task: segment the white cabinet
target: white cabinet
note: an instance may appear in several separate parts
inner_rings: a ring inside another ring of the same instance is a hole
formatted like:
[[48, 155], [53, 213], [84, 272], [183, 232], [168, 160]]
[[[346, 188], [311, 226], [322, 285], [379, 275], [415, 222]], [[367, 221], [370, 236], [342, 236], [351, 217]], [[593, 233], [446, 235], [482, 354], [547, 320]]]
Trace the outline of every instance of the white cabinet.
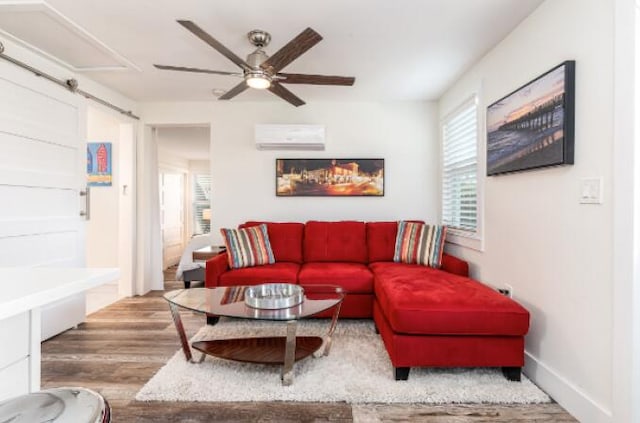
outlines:
[[0, 370], [1, 370], [29, 355], [29, 336], [30, 332], [29, 323], [29, 313], [28, 311], [0, 321]]
[[[30, 376], [30, 368], [33, 360], [39, 361], [34, 368], [40, 369], [40, 352], [38, 344], [35, 352], [31, 343], [31, 334], [33, 330], [31, 323], [32, 312], [26, 311], [0, 321], [0, 382], [0, 401], [30, 392], [30, 385], [33, 381]], [[35, 312], [38, 318], [37, 326], [39, 326], [39, 313]]]
[[47, 305], [42, 308], [42, 327], [41, 342], [66, 330], [76, 326], [84, 321], [86, 316], [86, 296], [84, 292], [61, 300], [51, 304]]
[[0, 381], [4, 381], [0, 385], [0, 401], [26, 394], [31, 392], [29, 385], [29, 358], [26, 357], [21, 360], [7, 367], [0, 370]]
[[[40, 390], [41, 356], [40, 344], [43, 331], [41, 325], [41, 313], [49, 305], [61, 301], [72, 301], [87, 290], [117, 279], [120, 275], [117, 269], [59, 268], [0, 268], [0, 281], [19, 281], [19, 283], [6, 284], [0, 292], [0, 401], [16, 396]], [[69, 315], [63, 313], [50, 322], [54, 326], [61, 324], [66, 327]], [[50, 314], [47, 319], [54, 319], [55, 314]], [[84, 305], [79, 309], [84, 316]]]

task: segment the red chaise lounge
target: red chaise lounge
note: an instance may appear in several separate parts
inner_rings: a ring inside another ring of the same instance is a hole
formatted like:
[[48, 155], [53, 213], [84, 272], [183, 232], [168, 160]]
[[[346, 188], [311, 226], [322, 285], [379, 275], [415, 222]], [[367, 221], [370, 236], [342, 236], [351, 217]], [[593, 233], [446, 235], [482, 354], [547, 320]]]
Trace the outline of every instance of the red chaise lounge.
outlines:
[[[305, 286], [328, 283], [341, 286], [346, 293], [340, 316], [344, 318], [373, 318], [392, 362], [396, 380], [407, 380], [411, 367], [501, 367], [508, 380], [520, 380], [521, 368], [524, 364], [524, 338], [529, 328], [529, 313], [522, 306], [485, 285], [468, 277], [468, 263], [444, 253], [440, 269], [413, 264], [397, 263], [393, 261], [398, 222], [326, 222], [310, 221], [305, 224], [266, 222], [269, 239], [275, 259], [275, 264], [230, 270], [226, 253], [207, 260], [205, 283], [206, 287], [260, 284], [270, 282], [296, 283]], [[247, 222], [239, 227], [255, 226], [264, 222]]]

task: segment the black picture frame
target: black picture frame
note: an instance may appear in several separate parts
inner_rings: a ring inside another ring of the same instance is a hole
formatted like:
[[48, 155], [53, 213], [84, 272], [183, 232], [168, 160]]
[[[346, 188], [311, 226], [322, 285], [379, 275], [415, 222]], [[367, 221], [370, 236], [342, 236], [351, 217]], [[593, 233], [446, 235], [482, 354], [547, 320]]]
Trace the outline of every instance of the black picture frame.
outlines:
[[276, 197], [384, 197], [384, 159], [379, 158], [369, 159], [352, 159], [348, 158], [330, 159], [304, 159], [276, 158]]
[[491, 176], [553, 166], [574, 164], [575, 80], [575, 61], [569, 60], [560, 64], [497, 101], [487, 107], [487, 176]]

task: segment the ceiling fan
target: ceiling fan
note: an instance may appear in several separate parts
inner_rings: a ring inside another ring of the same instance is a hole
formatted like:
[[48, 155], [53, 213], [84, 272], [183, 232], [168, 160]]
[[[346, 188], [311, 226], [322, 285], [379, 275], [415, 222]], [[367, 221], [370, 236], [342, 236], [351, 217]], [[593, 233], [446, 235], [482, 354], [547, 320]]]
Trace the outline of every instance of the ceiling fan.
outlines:
[[269, 57], [263, 49], [269, 44], [271, 37], [269, 33], [259, 30], [254, 30], [247, 33], [250, 43], [257, 47], [255, 51], [249, 54], [246, 61], [243, 60], [191, 21], [185, 20], [178, 20], [177, 22], [241, 68], [242, 72], [229, 72], [178, 66], [154, 65], [158, 69], [234, 76], [244, 78], [241, 82], [218, 98], [222, 100], [228, 100], [243, 92], [249, 87], [257, 89], [266, 89], [297, 107], [306, 103], [281, 84], [343, 85], [348, 86], [354, 85], [355, 77], [286, 73], [279, 72], [284, 68], [316, 44], [322, 40], [322, 36], [312, 29], [308, 27], [273, 55]]

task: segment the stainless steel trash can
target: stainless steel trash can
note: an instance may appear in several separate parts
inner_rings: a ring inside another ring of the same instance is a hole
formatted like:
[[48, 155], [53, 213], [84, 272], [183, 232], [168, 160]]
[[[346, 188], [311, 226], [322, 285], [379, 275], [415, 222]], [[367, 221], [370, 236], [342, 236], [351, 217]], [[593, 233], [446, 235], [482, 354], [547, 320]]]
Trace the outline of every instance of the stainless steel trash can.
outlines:
[[89, 389], [74, 387], [63, 387], [44, 390], [0, 402], [0, 422], [23, 423], [46, 423], [50, 422], [61, 423], [109, 423], [111, 419], [110, 407], [107, 401], [99, 394]]

